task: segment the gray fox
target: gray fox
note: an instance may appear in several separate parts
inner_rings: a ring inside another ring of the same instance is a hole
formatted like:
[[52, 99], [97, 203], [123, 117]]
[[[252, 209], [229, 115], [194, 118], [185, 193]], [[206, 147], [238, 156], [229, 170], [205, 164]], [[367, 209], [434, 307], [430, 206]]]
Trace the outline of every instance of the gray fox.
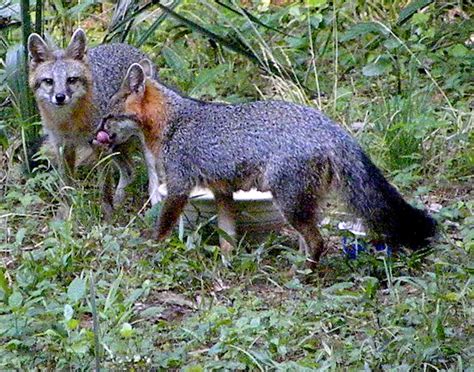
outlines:
[[[309, 265], [318, 261], [324, 250], [323, 240], [317, 227], [318, 209], [322, 199], [331, 188], [336, 189], [351, 209], [366, 222], [369, 228], [395, 247], [402, 245], [416, 249], [428, 244], [436, 229], [436, 221], [424, 211], [410, 206], [387, 180], [350, 135], [316, 109], [282, 101], [260, 101], [242, 104], [209, 103], [186, 98], [147, 75], [150, 64], [133, 64], [129, 69], [121, 88], [111, 99], [108, 113], [102, 121], [96, 140], [107, 146], [124, 140], [136, 133], [142, 140], [144, 151], [163, 162], [168, 191], [156, 227], [156, 238], [162, 240], [169, 234], [187, 202], [191, 189], [197, 185], [211, 188], [214, 194], [218, 211], [218, 224], [231, 236], [235, 236], [234, 213], [232, 192], [240, 189], [247, 190], [253, 186], [262, 191], [271, 191], [276, 205], [288, 222], [298, 231], [305, 242]], [[225, 251], [231, 247], [224, 245]]]
[[[31, 58], [30, 62], [29, 77], [30, 86], [33, 89], [42, 120], [43, 130], [56, 152], [60, 172], [67, 179], [73, 174], [76, 161], [76, 150], [80, 148], [90, 148], [95, 129], [108, 104], [109, 99], [119, 88], [128, 68], [133, 62], [137, 62], [146, 57], [144, 53], [126, 44], [116, 44], [102, 45], [86, 51], [86, 36], [82, 29], [77, 29], [74, 33], [68, 47], [64, 50], [48, 46], [38, 34], [30, 34], [28, 47]], [[131, 182], [132, 168], [129, 162], [129, 154], [130, 146], [125, 145], [118, 148], [121, 154], [114, 159], [120, 171], [120, 178], [114, 197], [114, 204], [120, 203], [124, 196], [124, 188]]]

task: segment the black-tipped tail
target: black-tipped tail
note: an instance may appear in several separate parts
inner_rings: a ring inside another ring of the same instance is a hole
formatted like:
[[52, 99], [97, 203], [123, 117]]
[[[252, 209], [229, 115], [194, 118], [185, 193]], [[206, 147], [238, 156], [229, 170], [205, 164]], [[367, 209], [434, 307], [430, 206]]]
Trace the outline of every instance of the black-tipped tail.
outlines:
[[418, 249], [429, 244], [430, 240], [436, 233], [437, 223], [427, 212], [413, 207], [406, 202], [398, 192], [385, 178], [380, 171], [359, 148], [356, 152], [357, 160], [353, 157], [346, 157], [341, 169], [343, 193], [347, 202], [353, 210], [357, 214], [365, 220], [371, 230], [383, 236], [387, 243], [396, 246], [403, 246], [413, 249]]

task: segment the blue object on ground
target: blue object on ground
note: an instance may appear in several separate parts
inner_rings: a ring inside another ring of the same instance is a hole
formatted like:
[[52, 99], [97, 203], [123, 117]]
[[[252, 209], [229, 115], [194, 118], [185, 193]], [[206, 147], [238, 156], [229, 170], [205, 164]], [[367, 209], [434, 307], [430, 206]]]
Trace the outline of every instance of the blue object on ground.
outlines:
[[347, 238], [343, 237], [342, 241], [343, 247], [343, 251], [347, 257], [347, 258], [352, 259], [356, 259], [359, 253], [366, 251], [366, 247], [364, 243], [363, 242], [359, 243], [360, 242], [349, 243], [348, 245]]
[[388, 257], [391, 257], [392, 253], [391, 247], [382, 242], [372, 242], [368, 243], [372, 249], [368, 249], [367, 243], [363, 242], [359, 242], [358, 240], [352, 241], [352, 239], [347, 239], [347, 237], [342, 237], [342, 241], [343, 251], [346, 257], [351, 260], [357, 259], [358, 255], [362, 252], [372, 251], [379, 252], [385, 252]]

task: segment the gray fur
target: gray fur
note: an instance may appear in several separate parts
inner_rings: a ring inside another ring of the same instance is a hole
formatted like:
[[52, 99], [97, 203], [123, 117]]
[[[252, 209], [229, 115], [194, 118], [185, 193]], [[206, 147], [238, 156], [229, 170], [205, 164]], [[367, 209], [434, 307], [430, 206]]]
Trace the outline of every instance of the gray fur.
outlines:
[[127, 71], [131, 64], [139, 61], [147, 57], [143, 52], [127, 44], [119, 43], [113, 43], [99, 46], [91, 49], [88, 53], [88, 58], [94, 82], [94, 101], [100, 113], [99, 118], [104, 114], [111, 98], [120, 87]]
[[[301, 234], [307, 244], [312, 262], [317, 261], [323, 250], [322, 238], [316, 226], [318, 211], [322, 199], [331, 187], [337, 189], [355, 213], [365, 219], [369, 227], [395, 246], [404, 245], [415, 248], [425, 245], [435, 232], [436, 223], [430, 216], [406, 203], [394, 187], [390, 185], [352, 137], [344, 130], [316, 109], [282, 101], [262, 101], [233, 105], [197, 101], [182, 96], [164, 86], [157, 83], [165, 98], [169, 113], [164, 131], [158, 140], [161, 144], [159, 155], [165, 170], [168, 193], [157, 230], [157, 236], [162, 239], [169, 231], [180, 211], [193, 186], [208, 186], [221, 199], [229, 200], [228, 196], [234, 191], [255, 187], [262, 191], [271, 191], [277, 205], [290, 224]], [[107, 130], [120, 131], [120, 113], [112, 106], [109, 110], [112, 115]], [[134, 117], [124, 117], [123, 125], [129, 133], [141, 126], [138, 121], [133, 126]]]
[[[59, 168], [66, 182], [73, 175], [76, 161], [76, 149], [85, 148], [89, 150], [95, 131], [111, 97], [119, 88], [129, 66], [147, 57], [144, 53], [126, 44], [114, 44], [98, 46], [87, 51], [86, 36], [79, 28], [74, 34], [68, 47], [64, 50], [48, 46], [38, 34], [30, 35], [28, 46], [31, 57], [30, 66], [30, 85], [33, 89], [42, 116], [44, 132], [56, 151]], [[114, 159], [120, 170], [120, 179], [114, 198], [115, 203], [120, 203], [124, 196], [124, 188], [130, 183], [132, 174], [129, 158], [129, 145], [125, 144], [116, 149], [121, 153]]]
[[318, 110], [288, 102], [274, 101], [262, 101], [236, 105], [202, 103], [183, 99], [175, 101], [176, 110], [164, 136], [162, 155], [169, 191], [177, 194], [186, 193], [195, 185], [208, 185], [225, 182], [231, 190], [244, 189], [254, 186], [264, 191], [271, 190], [277, 203], [288, 220], [317, 218], [314, 210], [330, 187], [337, 189], [354, 212], [365, 219], [371, 229], [385, 237], [390, 243], [417, 247], [425, 244], [425, 240], [434, 234], [435, 222], [426, 213], [407, 204], [393, 186], [389, 184], [352, 137]]

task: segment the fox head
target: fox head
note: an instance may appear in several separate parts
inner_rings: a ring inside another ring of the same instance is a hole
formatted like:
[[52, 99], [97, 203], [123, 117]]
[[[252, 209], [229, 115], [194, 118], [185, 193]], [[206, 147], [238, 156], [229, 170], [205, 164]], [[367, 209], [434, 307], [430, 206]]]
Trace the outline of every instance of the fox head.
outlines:
[[143, 136], [145, 141], [153, 145], [153, 141], [157, 139], [162, 130], [162, 127], [165, 123], [167, 115], [166, 103], [163, 95], [160, 89], [152, 78], [153, 74], [153, 65], [148, 59], [144, 59], [139, 63], [135, 63], [130, 66], [126, 75], [118, 92], [111, 98], [107, 112], [102, 121], [94, 143], [99, 143], [109, 146], [126, 142], [132, 136]]
[[44, 108], [58, 110], [67, 110], [72, 108], [84, 97], [92, 90], [92, 79], [86, 56], [86, 37], [83, 29], [78, 29], [74, 33], [70, 42], [67, 48], [63, 50], [50, 47], [38, 34], [32, 33], [28, 40], [28, 48], [30, 56], [30, 86], [33, 90], [40, 108]]

